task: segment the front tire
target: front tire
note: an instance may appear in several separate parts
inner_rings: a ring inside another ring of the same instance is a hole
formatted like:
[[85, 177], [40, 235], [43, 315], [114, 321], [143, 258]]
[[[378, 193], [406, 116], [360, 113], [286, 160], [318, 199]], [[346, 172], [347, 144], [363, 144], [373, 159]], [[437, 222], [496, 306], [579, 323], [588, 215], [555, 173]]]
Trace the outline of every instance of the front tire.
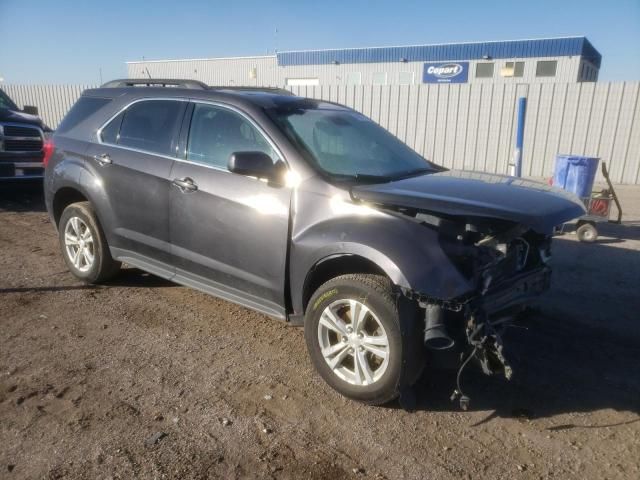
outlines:
[[59, 240], [65, 262], [73, 275], [84, 282], [92, 284], [106, 281], [114, 277], [121, 267], [121, 263], [114, 260], [111, 255], [102, 229], [93, 210], [88, 202], [79, 202], [67, 206], [62, 213], [58, 226]]
[[422, 345], [421, 325], [418, 309], [404, 297], [394, 294], [391, 282], [385, 276], [366, 274], [350, 274], [337, 277], [323, 284], [310, 299], [305, 316], [305, 336], [310, 357], [317, 371], [330, 386], [346, 397], [373, 405], [384, 404], [396, 398], [404, 388], [413, 384], [421, 372], [424, 362], [424, 349]]

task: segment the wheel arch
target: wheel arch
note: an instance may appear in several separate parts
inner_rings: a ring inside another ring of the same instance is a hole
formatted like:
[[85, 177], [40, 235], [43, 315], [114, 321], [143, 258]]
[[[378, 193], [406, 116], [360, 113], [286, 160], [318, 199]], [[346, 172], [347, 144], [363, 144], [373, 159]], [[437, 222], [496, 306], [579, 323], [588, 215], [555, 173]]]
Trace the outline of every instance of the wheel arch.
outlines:
[[[346, 274], [367, 273], [380, 275], [390, 279], [391, 283], [406, 287], [408, 283], [397, 267], [387, 258], [381, 259], [374, 256], [363, 254], [363, 252], [342, 252], [328, 255], [321, 258], [310, 268], [305, 277], [301, 292], [302, 311], [306, 312], [307, 305], [313, 294], [321, 285], [333, 278]], [[378, 256], [383, 255], [378, 252]]]
[[52, 206], [52, 213], [56, 228], [57, 227], [63, 212], [66, 207], [74, 203], [85, 201], [89, 201], [89, 200], [85, 193], [77, 188], [69, 186], [64, 186], [56, 191], [53, 197]]

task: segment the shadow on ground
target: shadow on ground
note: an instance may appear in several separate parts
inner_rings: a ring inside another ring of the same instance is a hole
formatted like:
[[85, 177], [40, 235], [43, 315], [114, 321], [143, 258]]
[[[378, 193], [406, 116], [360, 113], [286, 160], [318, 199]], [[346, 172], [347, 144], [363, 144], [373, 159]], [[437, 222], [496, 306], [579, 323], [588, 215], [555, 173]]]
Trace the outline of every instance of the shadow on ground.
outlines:
[[[595, 223], [599, 236], [595, 243], [598, 244], [604, 244], [619, 243], [625, 240], [640, 240], [640, 221], [623, 221], [619, 224], [612, 222], [604, 221]], [[575, 225], [568, 225], [564, 227], [565, 233], [557, 235], [558, 237], [562, 237], [566, 235], [571, 235], [575, 233]]]
[[25, 212], [29, 211], [40, 212], [46, 211], [44, 202], [43, 185], [42, 180], [24, 180], [22, 181], [0, 182], [0, 210], [10, 211]]
[[30, 292], [34, 293], [53, 292], [58, 292], [78, 290], [100, 290], [119, 287], [153, 288], [176, 287], [176, 284], [164, 279], [135, 268], [123, 268], [115, 278], [101, 285], [86, 285], [48, 286], [31, 287], [27, 286], [23, 287], [0, 288], [0, 294], [15, 293], [23, 293]]
[[[564, 319], [537, 312], [519, 328], [512, 328], [505, 336], [508, 357], [515, 372], [510, 382], [502, 378], [484, 376], [478, 367], [470, 368], [463, 373], [462, 384], [465, 394], [471, 397], [471, 410], [493, 410], [483, 422], [497, 416], [526, 420], [549, 417], [559, 414], [610, 409], [640, 413], [640, 378], [635, 367], [640, 363], [640, 348], [636, 339], [622, 337], [617, 332], [603, 333], [599, 331], [581, 328], [578, 323], [565, 323]], [[449, 397], [455, 387], [455, 371], [437, 371], [423, 376], [417, 387], [417, 409], [444, 411], [459, 411], [458, 403], [450, 401]], [[562, 428], [604, 427], [608, 425], [566, 425]]]
[[[640, 252], [628, 242], [625, 247], [607, 242], [587, 244], [559, 236], [554, 243], [554, 270], [551, 290], [541, 298], [539, 304], [523, 323], [509, 329], [505, 334], [505, 347], [515, 372], [511, 381], [484, 376], [478, 367], [470, 368], [463, 374], [463, 389], [472, 399], [471, 410], [494, 410], [493, 416], [520, 418], [524, 420], [561, 414], [608, 409], [640, 413], [640, 376], [636, 368], [640, 363], [640, 299], [638, 292], [640, 265]], [[455, 387], [455, 373], [439, 371], [422, 377], [417, 389], [417, 408], [429, 410], [459, 410], [458, 404], [448, 400]], [[607, 225], [607, 237], [637, 235], [639, 226], [633, 225]], [[562, 425], [566, 428], [603, 427], [607, 425]]]

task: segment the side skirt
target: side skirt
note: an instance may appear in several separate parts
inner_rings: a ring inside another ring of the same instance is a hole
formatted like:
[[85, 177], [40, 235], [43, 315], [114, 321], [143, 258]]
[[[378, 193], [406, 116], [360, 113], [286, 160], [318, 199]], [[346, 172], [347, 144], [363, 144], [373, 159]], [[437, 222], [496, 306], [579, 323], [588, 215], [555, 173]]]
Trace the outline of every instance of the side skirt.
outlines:
[[165, 279], [203, 292], [221, 299], [237, 304], [283, 321], [287, 320], [284, 306], [279, 306], [271, 302], [266, 302], [259, 298], [203, 278], [194, 276], [183, 270], [177, 270], [169, 265], [124, 249], [109, 247], [113, 258]]

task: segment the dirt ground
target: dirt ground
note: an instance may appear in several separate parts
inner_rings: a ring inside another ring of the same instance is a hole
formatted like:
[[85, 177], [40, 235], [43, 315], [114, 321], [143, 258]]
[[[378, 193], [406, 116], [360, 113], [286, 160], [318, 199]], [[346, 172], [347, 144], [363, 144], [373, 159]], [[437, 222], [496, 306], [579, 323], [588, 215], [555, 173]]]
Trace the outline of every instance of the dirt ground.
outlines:
[[640, 188], [620, 188], [623, 204], [629, 212], [623, 226], [605, 225], [598, 244], [579, 244], [571, 234], [556, 238], [554, 284], [524, 328], [511, 328], [507, 340], [516, 374], [511, 381], [485, 377], [476, 369], [465, 372], [464, 385], [473, 402], [467, 413], [448, 400], [455, 381], [450, 374], [427, 372], [417, 386], [417, 409], [409, 413], [398, 406], [368, 407], [340, 398], [314, 373], [305, 349], [302, 331], [235, 305], [128, 268], [106, 287], [83, 286], [66, 271], [38, 189], [0, 187], [0, 478], [287, 478], [356, 478], [395, 479], [519, 478], [640, 479]]

